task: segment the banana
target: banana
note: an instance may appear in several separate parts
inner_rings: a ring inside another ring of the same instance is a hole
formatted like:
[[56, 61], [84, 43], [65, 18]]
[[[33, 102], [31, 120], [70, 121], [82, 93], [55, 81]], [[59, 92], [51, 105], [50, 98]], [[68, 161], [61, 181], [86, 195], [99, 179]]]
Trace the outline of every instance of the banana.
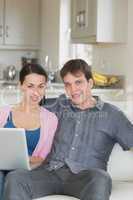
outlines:
[[109, 78], [108, 84], [111, 85], [116, 83], [120, 80], [115, 76], [113, 76]]
[[95, 72], [91, 73], [93, 74], [93, 77], [95, 85], [102, 86], [107, 86], [108, 84], [108, 77], [102, 74]]

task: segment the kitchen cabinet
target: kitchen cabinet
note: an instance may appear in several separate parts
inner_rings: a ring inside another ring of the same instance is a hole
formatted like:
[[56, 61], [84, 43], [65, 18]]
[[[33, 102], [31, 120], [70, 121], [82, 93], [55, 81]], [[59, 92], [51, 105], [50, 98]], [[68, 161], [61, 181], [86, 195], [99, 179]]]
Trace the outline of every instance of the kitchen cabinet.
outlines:
[[39, 27], [40, 15], [40, 0], [12, 0], [0, 0], [0, 48], [31, 48], [35, 49], [39, 47], [39, 34], [40, 34], [39, 30], [40, 26]]
[[127, 18], [128, 2], [124, 0], [73, 0], [71, 2], [71, 34], [72, 42], [79, 43], [94, 43], [98, 42], [105, 43], [124, 43], [126, 42], [127, 34]]

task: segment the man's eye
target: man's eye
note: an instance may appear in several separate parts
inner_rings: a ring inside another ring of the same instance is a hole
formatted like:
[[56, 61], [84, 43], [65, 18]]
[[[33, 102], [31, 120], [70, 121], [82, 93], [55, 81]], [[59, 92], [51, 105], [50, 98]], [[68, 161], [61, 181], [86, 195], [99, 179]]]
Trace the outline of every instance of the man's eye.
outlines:
[[81, 81], [76, 81], [76, 84], [79, 85], [83, 82]]
[[69, 86], [69, 84], [66, 83], [65, 86], [67, 89]]
[[45, 85], [38, 86], [40, 87], [38, 88], [42, 89], [46, 87]]

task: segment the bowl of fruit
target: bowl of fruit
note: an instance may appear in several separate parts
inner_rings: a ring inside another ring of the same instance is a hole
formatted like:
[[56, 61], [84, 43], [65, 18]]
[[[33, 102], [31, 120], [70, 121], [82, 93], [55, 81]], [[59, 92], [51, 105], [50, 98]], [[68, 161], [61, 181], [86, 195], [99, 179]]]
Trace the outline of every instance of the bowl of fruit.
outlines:
[[93, 75], [94, 85], [100, 87], [109, 87], [117, 84], [120, 80], [118, 76], [116, 75], [110, 75], [104, 74], [97, 72], [93, 72], [92, 75]]

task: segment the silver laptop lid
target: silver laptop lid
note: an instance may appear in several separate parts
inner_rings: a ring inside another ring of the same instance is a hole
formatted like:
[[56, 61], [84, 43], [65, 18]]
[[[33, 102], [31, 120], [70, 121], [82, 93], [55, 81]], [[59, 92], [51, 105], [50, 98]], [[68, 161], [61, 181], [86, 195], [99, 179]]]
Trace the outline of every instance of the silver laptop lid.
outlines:
[[21, 128], [0, 128], [0, 170], [4, 170], [21, 169], [30, 169], [29, 159], [27, 147], [25, 132], [25, 130]]

